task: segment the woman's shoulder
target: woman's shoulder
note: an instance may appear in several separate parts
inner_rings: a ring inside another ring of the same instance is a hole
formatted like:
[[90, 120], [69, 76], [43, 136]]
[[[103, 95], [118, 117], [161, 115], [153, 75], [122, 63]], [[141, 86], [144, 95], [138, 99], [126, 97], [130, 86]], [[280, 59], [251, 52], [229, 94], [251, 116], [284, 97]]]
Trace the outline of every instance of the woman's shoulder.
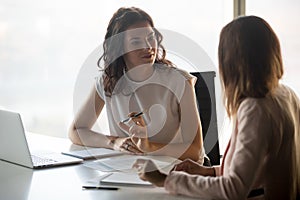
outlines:
[[299, 101], [299, 97], [294, 90], [290, 87], [284, 84], [280, 84], [278, 88], [277, 93], [279, 95], [285, 95], [290, 97], [288, 98], [292, 98], [291, 99]]
[[266, 99], [264, 98], [256, 98], [248, 97], [244, 99], [241, 103], [238, 109], [238, 113], [245, 112], [245, 111], [249, 111], [251, 110], [256, 112], [263, 109], [263, 107], [262, 109], [264, 103], [262, 102]]
[[101, 97], [103, 100], [105, 96], [104, 93], [104, 84], [103, 82], [105, 74], [103, 71], [100, 71], [96, 77], [95, 75], [95, 84], [96, 90]]
[[279, 86], [272, 92], [265, 97], [263, 98], [256, 98], [248, 97], [243, 100], [240, 105], [239, 108], [240, 111], [250, 110], [254, 110], [257, 112], [262, 112], [266, 113], [270, 112], [274, 112], [275, 109], [280, 109], [284, 110], [286, 106], [288, 106], [292, 104], [298, 104], [299, 107], [299, 99], [294, 91], [289, 87], [283, 84], [279, 84]]
[[161, 74], [165, 75], [166, 76], [175, 76], [175, 75], [179, 76], [179, 75], [183, 77], [187, 80], [195, 79], [197, 77], [195, 77], [188, 72], [182, 69], [176, 67], [164, 65], [159, 64], [161, 65], [156, 65], [155, 67], [157, 71]]

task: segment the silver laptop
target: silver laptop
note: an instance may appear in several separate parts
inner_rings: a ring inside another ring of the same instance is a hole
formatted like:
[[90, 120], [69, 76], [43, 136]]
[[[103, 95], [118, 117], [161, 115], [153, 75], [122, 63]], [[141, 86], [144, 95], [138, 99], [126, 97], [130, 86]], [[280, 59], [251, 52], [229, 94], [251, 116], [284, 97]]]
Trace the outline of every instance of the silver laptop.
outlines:
[[3, 160], [20, 165], [31, 168], [37, 168], [54, 166], [59, 165], [63, 165], [79, 163], [83, 161], [82, 159], [76, 158], [69, 156], [63, 155], [59, 153], [53, 152], [43, 155], [39, 153], [38, 155], [32, 155], [29, 149], [23, 125], [20, 114], [18, 113], [8, 111], [0, 110], [0, 159]]

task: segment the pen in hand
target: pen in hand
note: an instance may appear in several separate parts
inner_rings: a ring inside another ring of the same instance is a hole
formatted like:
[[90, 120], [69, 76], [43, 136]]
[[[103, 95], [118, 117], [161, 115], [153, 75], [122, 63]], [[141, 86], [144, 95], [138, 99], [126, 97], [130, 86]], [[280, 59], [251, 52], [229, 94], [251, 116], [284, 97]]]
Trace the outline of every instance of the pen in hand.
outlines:
[[123, 120], [120, 122], [124, 123], [129, 121], [130, 119], [139, 117], [140, 115], [144, 114], [145, 111], [141, 111], [143, 112], [140, 112]]

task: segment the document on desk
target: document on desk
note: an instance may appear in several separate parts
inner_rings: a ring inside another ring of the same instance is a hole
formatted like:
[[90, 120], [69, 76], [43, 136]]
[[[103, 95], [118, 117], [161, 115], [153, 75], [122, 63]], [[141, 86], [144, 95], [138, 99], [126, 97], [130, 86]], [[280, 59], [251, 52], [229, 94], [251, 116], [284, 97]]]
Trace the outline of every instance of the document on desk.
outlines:
[[116, 185], [123, 186], [153, 186], [150, 182], [141, 180], [136, 172], [113, 172], [112, 174], [100, 180], [100, 184], [103, 185], [111, 185], [118, 186]]
[[167, 156], [148, 156], [126, 155], [120, 156], [100, 159], [92, 162], [85, 163], [84, 166], [95, 169], [108, 174], [89, 181], [89, 184], [93, 183], [97, 187], [103, 185], [121, 186], [148, 187], [153, 187], [153, 185], [149, 182], [141, 180], [137, 174], [136, 170], [132, 169], [134, 162], [138, 159], [151, 159], [157, 166], [162, 172], [167, 173], [172, 169], [175, 164], [180, 162], [178, 159]]
[[110, 187], [116, 188], [116, 186], [141, 187], [153, 187], [153, 186], [150, 182], [141, 180], [136, 172], [107, 172], [102, 175], [89, 180], [84, 183], [83, 188], [94, 189]]
[[63, 154], [79, 158], [84, 159], [88, 159], [103, 158], [115, 156], [125, 154], [119, 151], [115, 151], [110, 149], [102, 148], [87, 148], [82, 150], [77, 150], [62, 152], [62, 154]]
[[151, 159], [157, 166], [161, 171], [168, 173], [176, 163], [181, 162], [175, 158], [174, 158], [167, 156], [145, 156], [127, 155], [123, 155], [121, 156], [113, 157], [101, 159], [91, 162], [84, 164], [87, 167], [102, 171], [103, 172], [133, 172], [132, 166], [137, 159]]

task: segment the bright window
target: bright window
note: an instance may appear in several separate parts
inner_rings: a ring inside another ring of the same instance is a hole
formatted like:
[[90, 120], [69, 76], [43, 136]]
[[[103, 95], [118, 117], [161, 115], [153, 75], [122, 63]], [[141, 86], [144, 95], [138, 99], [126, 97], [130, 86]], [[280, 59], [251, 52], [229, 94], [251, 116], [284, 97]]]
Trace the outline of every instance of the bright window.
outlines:
[[256, 15], [261, 17], [265, 19], [272, 27], [279, 38], [281, 46], [283, 61], [285, 69], [285, 73], [283, 78], [283, 82], [294, 89], [299, 96], [300, 93], [300, 81], [299, 77], [300, 71], [300, 61], [299, 57], [300, 49], [300, 19], [300, 1], [296, 0], [275, 0], [277, 1], [267, 0], [262, 1], [256, 0], [247, 0], [246, 3], [246, 15]]
[[[157, 28], [170, 30], [183, 35], [193, 41], [203, 49], [211, 59], [215, 68], [217, 64], [217, 46], [221, 28], [232, 19], [232, 0], [222, 0], [206, 1], [202, 3], [193, 0], [183, 1], [166, 0], [162, 1], [117, 0], [107, 1], [92, 0], [88, 1], [60, 0], [29, 0], [25, 1], [19, 0], [1, 0], [0, 5], [0, 91], [1, 96], [0, 108], [20, 112], [26, 129], [32, 132], [61, 137], [67, 137], [67, 131], [74, 114], [73, 109], [73, 93], [77, 77], [83, 64], [94, 49], [102, 44], [109, 20], [115, 11], [122, 6], [133, 6], [140, 7], [151, 15]], [[174, 62], [180, 67], [190, 71], [190, 68], [183, 63], [187, 60], [180, 60], [170, 53], [170, 59], [174, 58]], [[108, 130], [104, 112], [98, 121], [99, 126], [104, 132]], [[215, 80], [218, 85], [219, 80]]]

